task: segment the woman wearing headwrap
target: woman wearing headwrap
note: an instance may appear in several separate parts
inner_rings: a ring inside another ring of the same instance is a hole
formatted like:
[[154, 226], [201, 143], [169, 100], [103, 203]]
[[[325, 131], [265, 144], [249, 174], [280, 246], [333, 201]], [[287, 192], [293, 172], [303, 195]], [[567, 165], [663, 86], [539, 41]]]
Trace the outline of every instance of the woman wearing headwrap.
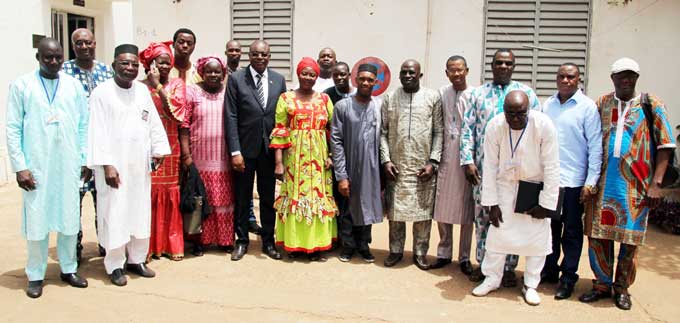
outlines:
[[179, 208], [180, 196], [179, 182], [180, 178], [180, 148], [178, 136], [178, 127], [184, 121], [185, 99], [185, 86], [182, 79], [174, 79], [170, 80], [168, 76], [173, 65], [173, 54], [167, 43], [152, 43], [140, 53], [139, 57], [147, 74], [147, 78], [142, 81], [148, 87], [168, 137], [172, 152], [161, 165], [151, 165], [158, 168], [152, 174], [152, 223], [149, 250], [150, 256], [159, 257], [164, 254], [174, 261], [182, 260], [184, 255], [184, 245], [182, 216]]
[[197, 64], [197, 71], [203, 81], [196, 84], [187, 86], [186, 105], [187, 109], [184, 121], [181, 126], [180, 133], [181, 155], [182, 165], [187, 168], [193, 164], [198, 170], [207, 192], [207, 201], [211, 208], [211, 212], [201, 225], [202, 232], [195, 243], [192, 253], [197, 256], [203, 255], [203, 246], [210, 245], [216, 245], [223, 249], [230, 249], [234, 242], [234, 205], [235, 199], [232, 185], [231, 164], [226, 144], [224, 127], [223, 106], [225, 93], [223, 83], [227, 74], [225, 62], [218, 56], [208, 56], [198, 59]]
[[321, 252], [330, 249], [333, 241], [337, 235], [336, 217], [337, 209], [332, 193], [331, 161], [327, 142], [333, 106], [328, 96], [324, 93], [315, 92], [312, 88], [320, 72], [319, 64], [313, 59], [305, 56], [297, 66], [297, 74], [299, 81], [299, 89], [281, 94], [276, 107], [275, 126], [271, 135], [270, 148], [275, 149], [275, 174], [282, 182], [279, 195], [274, 205], [277, 211], [276, 224], [276, 242], [283, 246], [292, 258], [304, 253], [313, 261], [326, 261]]

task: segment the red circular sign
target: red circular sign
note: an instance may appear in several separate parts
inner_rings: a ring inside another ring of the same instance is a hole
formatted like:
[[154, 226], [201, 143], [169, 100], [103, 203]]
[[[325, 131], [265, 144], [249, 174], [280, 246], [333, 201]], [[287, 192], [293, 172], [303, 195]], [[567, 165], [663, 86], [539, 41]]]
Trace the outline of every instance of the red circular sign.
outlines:
[[356, 80], [357, 72], [359, 66], [363, 64], [369, 64], [373, 65], [378, 68], [378, 73], [376, 77], [376, 83], [374, 86], [372, 94], [373, 96], [377, 96], [381, 94], [386, 91], [389, 86], [390, 82], [391, 74], [389, 68], [385, 62], [379, 58], [375, 57], [365, 57], [356, 62], [352, 69], [351, 77], [352, 85], [357, 88]]

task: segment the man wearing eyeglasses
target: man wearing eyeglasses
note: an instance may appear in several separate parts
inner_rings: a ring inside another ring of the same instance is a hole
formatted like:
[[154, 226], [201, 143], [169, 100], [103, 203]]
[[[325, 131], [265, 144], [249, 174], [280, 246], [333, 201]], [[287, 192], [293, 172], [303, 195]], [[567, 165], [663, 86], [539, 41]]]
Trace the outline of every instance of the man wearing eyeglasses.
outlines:
[[[100, 84], [113, 77], [113, 71], [110, 66], [95, 60], [96, 42], [94, 35], [89, 29], [81, 28], [76, 30], [72, 33], [71, 40], [71, 44], [77, 58], [63, 63], [63, 71], [77, 79], [82, 85], [85, 91], [86, 96], [89, 97], [92, 91]], [[87, 192], [91, 193], [95, 210], [95, 228], [97, 227], [96, 222], [96, 192], [94, 179], [91, 175], [91, 180], [83, 183], [80, 188], [80, 199], [81, 217], [82, 215], [82, 202], [83, 198]], [[77, 258], [79, 264], [81, 260], [83, 247], [82, 242], [83, 234], [82, 227], [78, 234], [77, 253]], [[105, 251], [103, 247], [99, 244], [99, 252], [100, 256], [105, 256]]]
[[[493, 76], [493, 80], [475, 89], [471, 95], [470, 103], [464, 113], [464, 122], [460, 144], [460, 162], [465, 171], [466, 179], [474, 186], [476, 241], [477, 241], [476, 258], [480, 265], [484, 259], [486, 238], [489, 227], [489, 213], [480, 206], [481, 198], [481, 184], [483, 169], [484, 153], [483, 149], [486, 126], [493, 117], [503, 112], [503, 103], [507, 94], [514, 90], [520, 90], [527, 94], [529, 110], [540, 110], [540, 104], [537, 97], [531, 88], [521, 83], [512, 80], [512, 75], [515, 68], [515, 58], [513, 52], [508, 49], [500, 49], [495, 52], [491, 67]], [[503, 287], [514, 287], [517, 283], [514, 270], [517, 265], [517, 256], [508, 254], [503, 277]], [[477, 268], [470, 276], [470, 280], [477, 282], [483, 279], [481, 268]]]
[[[549, 117], [541, 112], [528, 110], [529, 98], [523, 90], [511, 90], [504, 99], [504, 112], [494, 117], [488, 124], [485, 135], [486, 139], [483, 148], [486, 155], [484, 162], [485, 175], [482, 180], [481, 204], [489, 211], [489, 220], [493, 226], [489, 228], [486, 244], [486, 255], [481, 265], [485, 280], [472, 291], [473, 295], [481, 297], [499, 288], [501, 284], [507, 255], [512, 254], [525, 256], [525, 267], [522, 292], [526, 302], [530, 305], [539, 305], [541, 300], [536, 290], [540, 281], [540, 275], [546, 256], [552, 252], [550, 220], [548, 214], [556, 209], [558, 202], [560, 179], [559, 147], [556, 129]], [[542, 183], [541, 191], [536, 191], [538, 204], [522, 213], [516, 212], [515, 205], [519, 204], [521, 198], [531, 198], [520, 188], [527, 183]]]

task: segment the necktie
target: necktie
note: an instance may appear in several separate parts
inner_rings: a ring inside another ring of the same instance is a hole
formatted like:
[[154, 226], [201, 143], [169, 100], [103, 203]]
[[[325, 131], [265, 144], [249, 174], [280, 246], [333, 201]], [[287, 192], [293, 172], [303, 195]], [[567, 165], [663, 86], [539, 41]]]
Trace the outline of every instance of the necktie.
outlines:
[[262, 83], [262, 79], [263, 75], [262, 74], [258, 74], [256, 75], [257, 79], [256, 87], [257, 89], [258, 99], [262, 106], [262, 109], [265, 109], [265, 99], [263, 87]]

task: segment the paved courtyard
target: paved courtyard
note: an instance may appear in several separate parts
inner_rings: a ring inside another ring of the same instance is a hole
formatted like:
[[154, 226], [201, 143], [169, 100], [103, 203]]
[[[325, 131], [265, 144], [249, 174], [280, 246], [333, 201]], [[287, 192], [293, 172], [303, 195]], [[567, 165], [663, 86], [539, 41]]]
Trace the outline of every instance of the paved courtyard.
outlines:
[[[20, 232], [20, 191], [13, 183], [0, 187], [0, 211], [3, 221], [0, 231], [0, 243], [5, 251], [0, 262], [0, 322], [177, 322], [181, 321], [214, 322], [533, 322], [680, 322], [680, 236], [674, 236], [653, 228], [648, 234], [648, 244], [639, 252], [637, 280], [632, 289], [633, 309], [626, 312], [617, 309], [612, 302], [603, 301], [590, 305], [578, 303], [577, 296], [589, 289], [592, 276], [588, 267], [587, 253], [583, 252], [580, 270], [581, 278], [572, 299], [558, 302], [552, 299], [554, 284], [538, 288], [544, 303], [537, 307], [530, 307], [522, 301], [519, 288], [503, 289], [484, 298], [477, 298], [469, 294], [474, 285], [458, 271], [457, 264], [436, 270], [421, 271], [412, 264], [410, 252], [406, 254], [402, 263], [393, 268], [384, 268], [381, 263], [387, 255], [387, 224], [374, 226], [373, 249], [378, 261], [372, 265], [353, 258], [352, 263], [341, 263], [333, 252], [326, 263], [311, 263], [304, 261], [274, 261], [260, 254], [260, 241], [253, 239], [248, 255], [238, 263], [230, 261], [227, 254], [219, 251], [210, 251], [200, 258], [190, 256], [178, 263], [167, 259], [155, 260], [149, 265], [158, 273], [155, 279], [147, 279], [130, 276], [128, 286], [120, 288], [110, 283], [96, 250], [91, 199], [88, 194], [83, 219], [85, 234], [84, 262], [79, 272], [89, 280], [89, 287], [83, 290], [70, 287], [59, 280], [54, 236], [50, 245], [50, 258], [43, 297], [30, 300], [24, 293], [26, 282], [24, 271], [26, 247]], [[436, 252], [437, 233], [433, 226], [430, 252], [431, 262]], [[520, 275], [524, 264], [520, 262]]]

